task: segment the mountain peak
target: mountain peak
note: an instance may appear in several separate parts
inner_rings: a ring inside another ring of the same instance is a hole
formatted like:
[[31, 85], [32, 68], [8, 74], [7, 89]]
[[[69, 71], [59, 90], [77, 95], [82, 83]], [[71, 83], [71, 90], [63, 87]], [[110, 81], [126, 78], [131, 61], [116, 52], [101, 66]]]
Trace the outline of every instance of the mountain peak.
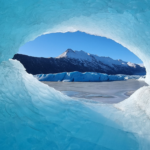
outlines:
[[58, 58], [73, 58], [75, 59], [86, 60], [84, 59], [88, 60], [86, 59], [91, 59], [90, 56], [91, 58], [90, 54], [87, 53], [82, 50], [78, 51], [75, 51], [71, 49], [67, 49], [66, 51], [57, 57]]
[[[13, 59], [16, 59], [20, 61], [23, 65], [27, 67], [28, 68], [26, 68], [29, 73], [35, 74], [39, 74], [44, 73], [44, 74], [49, 73], [56, 73], [68, 71], [75, 71], [88, 72], [86, 71], [94, 72], [98, 72], [112, 74], [135, 74], [139, 73], [141, 74], [145, 74], [145, 68], [130, 62], [125, 62], [121, 60], [115, 60], [109, 57], [103, 57], [84, 52], [85, 51], [74, 51], [71, 49], [67, 49], [65, 52], [58, 57], [56, 58], [41, 58], [28, 56], [24, 55], [16, 54]], [[23, 61], [26, 60], [28, 61]]]
[[68, 48], [65, 52], [69, 53], [70, 52], [75, 52], [73, 50], [69, 48], [69, 50]]
[[92, 54], [84, 52], [86, 51], [81, 50], [79, 51], [73, 50], [69, 48], [70, 49], [68, 49], [63, 53], [56, 58], [66, 58], [77, 59], [81, 61], [87, 61], [91, 63], [95, 61], [98, 62], [96, 63], [103, 62], [103, 63], [108, 65], [112, 67], [114, 66], [112, 65], [121, 65], [128, 66], [127, 62], [122, 61], [121, 59], [117, 60], [115, 60], [109, 57], [105, 57], [99, 56]]

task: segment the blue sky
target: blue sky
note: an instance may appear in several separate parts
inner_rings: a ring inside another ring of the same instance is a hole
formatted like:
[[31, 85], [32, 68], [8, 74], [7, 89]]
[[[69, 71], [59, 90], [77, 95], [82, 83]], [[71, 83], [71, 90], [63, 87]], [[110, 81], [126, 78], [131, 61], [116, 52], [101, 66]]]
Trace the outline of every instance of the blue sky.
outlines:
[[37, 38], [33, 41], [31, 41], [27, 43], [21, 47], [20, 48], [18, 53], [39, 57], [57, 57], [67, 49], [70, 48], [74, 50], [82, 50], [89, 53], [98, 55], [99, 56], [108, 56], [114, 59], [121, 59], [125, 61], [129, 61], [135, 63], [141, 64], [142, 62], [140, 59], [127, 49], [121, 45], [112, 40], [102, 37], [91, 35], [82, 32], [78, 32], [72, 33], [68, 32], [66, 33], [55, 33], [51, 34], [43, 35]]

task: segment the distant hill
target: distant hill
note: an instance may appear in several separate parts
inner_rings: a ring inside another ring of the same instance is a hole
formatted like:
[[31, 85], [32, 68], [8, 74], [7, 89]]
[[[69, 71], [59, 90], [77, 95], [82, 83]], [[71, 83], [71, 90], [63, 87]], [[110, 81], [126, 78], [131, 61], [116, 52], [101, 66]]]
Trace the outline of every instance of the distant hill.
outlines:
[[134, 63], [122, 61], [123, 60], [115, 60], [109, 57], [102, 57], [84, 52], [85, 51], [74, 51], [71, 49], [67, 49], [66, 51], [59, 56], [55, 58], [51, 57], [50, 58], [36, 57], [29, 56], [21, 54], [18, 54], [14, 55], [13, 59], [15, 59], [19, 61], [23, 64], [29, 74], [30, 73], [34, 75], [38, 74], [60, 73], [61, 72], [71, 72], [75, 71], [84, 72], [95, 72], [111, 74], [119, 74], [136, 75], [134, 74], [140, 75], [144, 75], [146, 74], [145, 67], [139, 65]]

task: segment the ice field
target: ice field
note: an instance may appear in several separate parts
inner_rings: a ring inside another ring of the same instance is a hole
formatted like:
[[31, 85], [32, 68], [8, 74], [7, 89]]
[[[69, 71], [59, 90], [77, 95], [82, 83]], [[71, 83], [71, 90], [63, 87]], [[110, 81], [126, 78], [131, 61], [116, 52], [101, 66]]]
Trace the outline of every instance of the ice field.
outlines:
[[149, 19], [150, 15], [150, 0], [54, 0], [32, 0], [28, 1], [24, 0], [0, 0], [0, 60], [0, 68], [1, 72], [0, 77], [0, 147], [1, 150], [80, 150], [149, 150], [150, 148], [150, 97], [150, 86], [143, 87], [138, 90], [129, 98], [118, 104], [112, 105], [104, 105], [74, 100], [47, 86], [40, 82], [31, 75], [27, 74], [22, 65], [17, 61], [13, 60], [9, 60], [14, 54], [18, 52], [19, 47], [29, 41], [30, 41], [43, 34], [59, 32], [71, 32], [80, 31], [99, 36], [103, 36], [112, 39], [126, 47], [135, 54], [143, 61], [147, 71], [146, 82], [150, 85], [150, 23]]
[[87, 102], [91, 102], [94, 103], [113, 104], [118, 103], [126, 99], [130, 96], [138, 89], [144, 86], [148, 86], [145, 82], [140, 80], [134, 79], [129, 79], [131, 80], [126, 80], [107, 82], [65, 82], [58, 82], [40, 81], [45, 84], [46, 84], [51, 87], [52, 87], [57, 90], [68, 96], [76, 99], [80, 101], [84, 101], [91, 100]]

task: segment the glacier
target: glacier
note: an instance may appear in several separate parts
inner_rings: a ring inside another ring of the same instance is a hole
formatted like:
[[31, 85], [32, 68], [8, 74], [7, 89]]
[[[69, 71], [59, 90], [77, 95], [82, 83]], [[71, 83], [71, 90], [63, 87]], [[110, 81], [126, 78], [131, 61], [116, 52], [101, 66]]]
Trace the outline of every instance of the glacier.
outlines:
[[131, 79], [139, 79], [140, 81], [144, 80], [144, 76], [136, 75], [126, 75], [120, 74], [114, 75], [110, 75], [102, 73], [91, 72], [87, 72], [83, 73], [75, 71], [76, 72], [67, 72], [52, 74], [38, 74], [33, 76], [38, 79], [40, 81], [50, 81], [61, 82], [59, 81], [64, 82], [95, 82], [112, 81], [117, 81]]
[[27, 150], [25, 149], [44, 150], [79, 150], [83, 149], [90, 150], [149, 150], [150, 144], [150, 133], [149, 129], [150, 125], [150, 86], [141, 88], [134, 93], [131, 97], [116, 105], [105, 105], [88, 102], [80, 101], [76, 99], [72, 99], [49, 87], [41, 83], [31, 75], [27, 73], [21, 64], [17, 61], [9, 60], [14, 54], [18, 52], [19, 47], [29, 41], [30, 41], [43, 34], [62, 32], [70, 32], [81, 31], [90, 34], [110, 38], [126, 47], [141, 59], [144, 63], [147, 73], [145, 81], [150, 85], [150, 24], [149, 20], [150, 14], [150, 2], [147, 0], [54, 0], [33, 0], [29, 1], [23, 0], [0, 0], [0, 60], [0, 71], [1, 69], [0, 79], [0, 150]]

